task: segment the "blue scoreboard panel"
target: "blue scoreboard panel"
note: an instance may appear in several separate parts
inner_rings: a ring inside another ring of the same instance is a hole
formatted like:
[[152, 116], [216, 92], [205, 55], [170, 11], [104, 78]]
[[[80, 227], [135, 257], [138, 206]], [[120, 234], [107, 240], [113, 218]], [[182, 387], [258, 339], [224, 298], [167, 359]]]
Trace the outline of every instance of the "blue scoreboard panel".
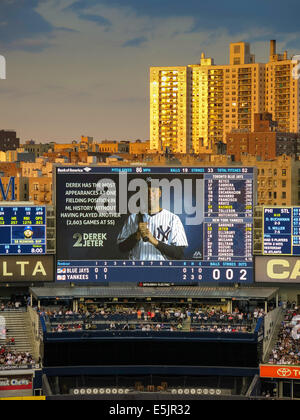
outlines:
[[263, 255], [293, 255], [295, 256], [300, 255], [300, 207], [264, 207], [263, 212]]
[[17, 255], [46, 254], [46, 207], [32, 207], [19, 206], [15, 207], [11, 206], [0, 207], [0, 255], [7, 254]]
[[181, 167], [89, 167], [56, 167], [55, 180], [57, 225], [57, 283], [127, 282], [188, 284], [193, 283], [253, 283], [253, 211], [255, 203], [255, 168]]

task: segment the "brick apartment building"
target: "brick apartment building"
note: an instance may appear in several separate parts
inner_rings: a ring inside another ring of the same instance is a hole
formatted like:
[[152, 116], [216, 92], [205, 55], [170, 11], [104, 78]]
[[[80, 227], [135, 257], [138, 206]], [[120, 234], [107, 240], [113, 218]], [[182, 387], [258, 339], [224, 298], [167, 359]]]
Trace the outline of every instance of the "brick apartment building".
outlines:
[[5, 151], [11, 150], [15, 150], [20, 147], [20, 139], [16, 137], [16, 132], [12, 130], [0, 130], [0, 151], [7, 152]]
[[226, 136], [227, 150], [227, 155], [231, 155], [236, 161], [240, 161], [243, 155], [247, 155], [256, 156], [263, 160], [273, 160], [282, 155], [293, 156], [300, 157], [300, 134], [294, 133], [285, 133], [277, 131], [278, 123], [272, 120], [272, 114], [268, 113], [261, 113], [259, 114], [255, 114], [254, 121], [254, 128], [252, 132], [240, 130], [233, 131]]
[[31, 177], [27, 178], [29, 187], [28, 186], [29, 192], [29, 201], [33, 202], [36, 205], [52, 205], [52, 177]]

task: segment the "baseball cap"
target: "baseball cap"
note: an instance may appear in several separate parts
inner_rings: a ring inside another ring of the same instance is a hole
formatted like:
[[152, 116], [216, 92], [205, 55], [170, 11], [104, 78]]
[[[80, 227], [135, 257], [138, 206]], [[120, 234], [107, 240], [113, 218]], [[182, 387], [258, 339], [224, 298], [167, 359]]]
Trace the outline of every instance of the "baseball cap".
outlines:
[[24, 232], [29, 230], [32, 231], [33, 231], [33, 228], [31, 226], [27, 226], [24, 228]]

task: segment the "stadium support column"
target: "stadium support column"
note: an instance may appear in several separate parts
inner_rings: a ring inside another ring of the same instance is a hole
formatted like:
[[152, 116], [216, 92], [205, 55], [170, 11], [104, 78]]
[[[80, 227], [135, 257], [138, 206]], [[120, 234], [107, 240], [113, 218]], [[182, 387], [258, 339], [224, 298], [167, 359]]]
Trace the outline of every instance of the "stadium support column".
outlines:
[[277, 380], [277, 397], [279, 398], [283, 398], [283, 381], [279, 380], [281, 381]]
[[73, 301], [73, 312], [78, 312], [78, 301], [79, 300], [75, 299]]
[[232, 300], [228, 300], [227, 309], [228, 313], [232, 313]]

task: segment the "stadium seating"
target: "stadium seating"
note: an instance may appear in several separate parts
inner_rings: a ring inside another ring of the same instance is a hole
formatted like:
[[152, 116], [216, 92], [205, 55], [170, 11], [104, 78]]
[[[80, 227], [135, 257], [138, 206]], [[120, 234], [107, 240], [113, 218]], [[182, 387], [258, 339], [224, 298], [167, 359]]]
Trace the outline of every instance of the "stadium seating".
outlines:
[[44, 320], [48, 333], [61, 332], [92, 331], [130, 331], [141, 332], [154, 331], [158, 332], [162, 331], [207, 332], [220, 333], [249, 332], [253, 331], [258, 317], [264, 316], [263, 310], [259, 310], [251, 313], [243, 313], [237, 310], [232, 313], [226, 313], [221, 310], [200, 308], [194, 309], [182, 307], [180, 308], [156, 308], [151, 311], [142, 311], [138, 308], [127, 308], [124, 306], [116, 310], [106, 309], [101, 309], [92, 313], [82, 311], [75, 313], [66, 308], [62, 308], [54, 311], [49, 308], [43, 308], [40, 313]]

